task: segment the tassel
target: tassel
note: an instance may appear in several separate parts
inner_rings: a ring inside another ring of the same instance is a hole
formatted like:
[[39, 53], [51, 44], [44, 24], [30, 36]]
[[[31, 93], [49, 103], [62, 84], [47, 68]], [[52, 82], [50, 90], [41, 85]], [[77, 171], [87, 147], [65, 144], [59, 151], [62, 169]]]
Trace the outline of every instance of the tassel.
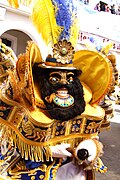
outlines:
[[97, 172], [104, 173], [107, 171], [107, 167], [105, 166], [100, 158], [97, 159], [97, 165], [96, 163], [95, 169]]
[[21, 155], [21, 157], [25, 159], [26, 160], [30, 159], [30, 160], [38, 162], [40, 161], [44, 162], [44, 158], [46, 157], [46, 160], [49, 161], [49, 159], [52, 159], [52, 153], [49, 147], [50, 146], [43, 146], [45, 147], [40, 146], [36, 146], [28, 144], [20, 139], [18, 135], [16, 134], [14, 130], [11, 129], [10, 131], [9, 129], [10, 135], [14, 143], [16, 149], [16, 147], [17, 147]]
[[61, 32], [61, 28], [57, 25], [55, 17], [55, 13], [53, 4], [52, 4], [51, 0], [36, 0], [38, 1], [34, 4], [31, 17], [32, 21], [34, 25], [38, 31], [40, 33], [41, 33], [43, 39], [46, 43], [48, 45], [50, 43], [52, 43], [52, 45], [56, 43], [57, 43], [58, 39], [59, 36]]

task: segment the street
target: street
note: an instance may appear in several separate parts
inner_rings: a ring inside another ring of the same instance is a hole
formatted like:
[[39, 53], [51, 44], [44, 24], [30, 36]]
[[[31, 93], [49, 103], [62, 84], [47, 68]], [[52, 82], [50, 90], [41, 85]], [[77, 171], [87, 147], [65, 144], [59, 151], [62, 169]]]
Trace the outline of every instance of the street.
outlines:
[[97, 172], [96, 175], [96, 180], [120, 180], [120, 105], [115, 105], [114, 110], [114, 117], [110, 120], [111, 122], [111, 129], [109, 130], [104, 131], [100, 133], [100, 141], [103, 143], [104, 147], [104, 153], [102, 158], [101, 158], [105, 166], [107, 166], [108, 170], [106, 173], [103, 173], [101, 174]]

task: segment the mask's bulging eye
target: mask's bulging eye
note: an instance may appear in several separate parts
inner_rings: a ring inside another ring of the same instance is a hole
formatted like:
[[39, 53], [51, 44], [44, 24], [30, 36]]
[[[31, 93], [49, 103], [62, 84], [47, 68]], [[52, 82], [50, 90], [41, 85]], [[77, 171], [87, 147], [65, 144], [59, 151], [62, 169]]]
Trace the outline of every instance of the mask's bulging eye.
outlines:
[[73, 77], [70, 77], [68, 80], [69, 83], [73, 83], [74, 79], [73, 81]]
[[56, 77], [50, 77], [49, 79], [50, 83], [54, 84], [58, 82], [60, 80]]
[[60, 74], [56, 72], [52, 72], [49, 77], [49, 82], [52, 84], [58, 83], [61, 79], [61, 75]]
[[70, 72], [68, 73], [67, 74], [67, 79], [68, 83], [73, 83], [74, 79], [74, 73]]

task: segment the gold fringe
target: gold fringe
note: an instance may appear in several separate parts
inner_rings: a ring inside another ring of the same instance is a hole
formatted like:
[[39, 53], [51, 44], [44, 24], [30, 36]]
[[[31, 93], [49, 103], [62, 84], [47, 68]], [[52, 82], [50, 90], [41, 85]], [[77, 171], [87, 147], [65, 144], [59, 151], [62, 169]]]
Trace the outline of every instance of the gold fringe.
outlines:
[[14, 130], [11, 129], [11, 135], [14, 142], [15, 147], [18, 147], [19, 151], [21, 154], [22, 158], [26, 158], [24, 159], [27, 160], [30, 158], [30, 160], [38, 162], [38, 161], [42, 161], [43, 163], [44, 159], [44, 154], [45, 156], [47, 161], [51, 158], [52, 160], [52, 153], [49, 147], [50, 146], [43, 147], [31, 145], [24, 143], [26, 142], [21, 141], [21, 140], [17, 134], [16, 134]]
[[[13, 129], [11, 129], [11, 137], [13, 140], [15, 147], [18, 147], [19, 151], [21, 154], [22, 158], [24, 158], [26, 160], [30, 159], [30, 160], [38, 162], [39, 161], [45, 162], [44, 161], [44, 154], [46, 158], [46, 161], [52, 160], [52, 153], [49, 147], [49, 145], [43, 146], [45, 147], [41, 146], [37, 146], [28, 144], [26, 142], [22, 141], [20, 137], [17, 135]], [[80, 137], [82, 138], [74, 138], [63, 140], [62, 143], [70, 143], [72, 148], [73, 147], [74, 147], [78, 145], [84, 138]], [[51, 145], [55, 145], [59, 143], [58, 142], [55, 142]]]
[[58, 144], [64, 143], [68, 143], [72, 146], [70, 147], [76, 147], [83, 139], [87, 138], [91, 138], [96, 137], [98, 133], [90, 134], [84, 134], [78, 133], [74, 134], [70, 134], [63, 137], [56, 137], [55, 139], [53, 135], [50, 140], [46, 142], [36, 142], [28, 140], [26, 140], [22, 134], [13, 127], [15, 126], [10, 125], [10, 127], [8, 122], [1, 121], [1, 123], [4, 123], [8, 128], [9, 125], [9, 130], [8, 129], [7, 133], [12, 140], [15, 147], [15, 148], [17, 147], [23, 159], [24, 158], [25, 160], [29, 159], [36, 162], [40, 161], [44, 162], [44, 156], [45, 156], [47, 161], [51, 159], [52, 161], [52, 153], [50, 149], [50, 145], [53, 146], [57, 145]]

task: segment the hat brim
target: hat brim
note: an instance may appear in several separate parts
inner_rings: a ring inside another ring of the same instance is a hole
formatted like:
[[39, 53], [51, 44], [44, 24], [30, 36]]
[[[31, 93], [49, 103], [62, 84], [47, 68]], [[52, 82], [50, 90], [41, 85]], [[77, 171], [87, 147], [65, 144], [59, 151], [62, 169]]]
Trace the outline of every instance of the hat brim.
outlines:
[[86, 50], [81, 50], [77, 52], [76, 52], [74, 56], [73, 62], [74, 66], [81, 70], [82, 72], [81, 77], [80, 75], [80, 80], [86, 84], [92, 91], [92, 99], [90, 104], [94, 104], [99, 102], [105, 95], [108, 91], [111, 85], [112, 81], [113, 74], [112, 71], [112, 67], [110, 61], [104, 56], [100, 53], [92, 51]]
[[44, 68], [52, 69], [56, 69], [69, 70], [76, 70], [78, 69], [72, 66], [53, 66], [47, 65], [44, 63], [40, 64], [37, 66]]

